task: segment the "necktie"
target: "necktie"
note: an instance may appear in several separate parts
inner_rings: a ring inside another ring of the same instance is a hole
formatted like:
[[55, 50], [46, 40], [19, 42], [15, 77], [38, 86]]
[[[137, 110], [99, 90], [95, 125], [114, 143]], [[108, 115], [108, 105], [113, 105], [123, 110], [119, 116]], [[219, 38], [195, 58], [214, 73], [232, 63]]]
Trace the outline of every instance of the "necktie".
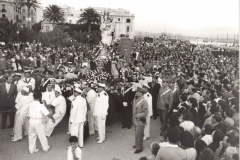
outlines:
[[98, 94], [98, 97], [100, 97], [100, 94]]

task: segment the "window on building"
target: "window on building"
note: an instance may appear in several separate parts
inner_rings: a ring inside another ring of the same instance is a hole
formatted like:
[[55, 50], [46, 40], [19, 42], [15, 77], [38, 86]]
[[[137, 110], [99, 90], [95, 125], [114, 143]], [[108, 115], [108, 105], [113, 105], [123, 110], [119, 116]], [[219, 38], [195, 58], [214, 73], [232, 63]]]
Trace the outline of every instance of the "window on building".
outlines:
[[5, 4], [2, 4], [2, 9], [5, 9]]
[[69, 20], [69, 24], [73, 23], [72, 22], [72, 20]]
[[34, 17], [31, 17], [31, 21], [34, 21]]
[[130, 22], [131, 20], [130, 19], [126, 19], [126, 23], [132, 23]]
[[23, 24], [23, 28], [27, 27], [26, 26], [26, 24]]
[[26, 20], [26, 17], [24, 16], [23, 15], [22, 20]]
[[70, 15], [73, 17], [73, 14]]
[[130, 27], [128, 25], [127, 27], [127, 32], [129, 32], [130, 31]]
[[34, 11], [35, 10], [31, 9], [31, 13], [34, 13]]
[[25, 9], [23, 9], [22, 12], [25, 13]]
[[2, 14], [2, 18], [6, 18], [6, 15], [4, 14]]
[[119, 17], [118, 19], [119, 23], [121, 20]]
[[50, 28], [49, 26], [46, 26], [46, 30], [47, 32], [51, 29]]
[[16, 20], [18, 23], [19, 19], [18, 15], [16, 15], [16, 16]]

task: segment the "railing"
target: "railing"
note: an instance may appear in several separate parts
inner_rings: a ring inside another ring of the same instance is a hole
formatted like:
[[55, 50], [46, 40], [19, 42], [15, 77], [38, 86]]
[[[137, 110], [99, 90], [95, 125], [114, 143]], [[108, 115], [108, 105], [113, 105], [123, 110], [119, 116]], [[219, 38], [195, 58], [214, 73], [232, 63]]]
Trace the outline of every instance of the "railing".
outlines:
[[4, 7], [3, 9], [2, 7], [1, 12], [7, 12], [7, 11]]

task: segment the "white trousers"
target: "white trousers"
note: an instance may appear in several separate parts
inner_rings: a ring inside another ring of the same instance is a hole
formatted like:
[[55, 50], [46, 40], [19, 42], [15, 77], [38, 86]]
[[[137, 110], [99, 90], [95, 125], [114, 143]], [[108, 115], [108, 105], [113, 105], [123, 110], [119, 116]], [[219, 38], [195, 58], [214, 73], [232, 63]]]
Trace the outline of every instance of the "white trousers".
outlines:
[[48, 141], [45, 135], [43, 120], [41, 119], [36, 119], [30, 118], [29, 123], [29, 136], [28, 134], [29, 142], [29, 149], [30, 153], [34, 152], [36, 149], [36, 140], [38, 136], [39, 139], [41, 144], [44, 151], [48, 149], [49, 148]]
[[28, 117], [17, 114], [15, 114], [15, 118], [14, 131], [14, 139], [17, 140], [22, 139], [23, 137], [23, 132], [24, 130], [24, 135], [28, 135], [28, 127], [29, 129]]
[[104, 141], [105, 139], [105, 134], [106, 126], [105, 128], [106, 122], [106, 115], [104, 119], [103, 120], [101, 116], [97, 116], [97, 120], [98, 128], [99, 141]]
[[148, 115], [146, 118], [146, 123], [144, 131], [144, 137], [145, 137], [149, 138], [150, 136], [150, 118]]
[[97, 129], [96, 125], [97, 127], [96, 123], [96, 119], [94, 115], [93, 114], [92, 110], [89, 110], [88, 113], [88, 120], [89, 130], [89, 134], [94, 134], [96, 129], [95, 130], [95, 126]]
[[75, 123], [71, 124], [71, 132], [70, 130], [71, 136], [75, 136], [78, 137], [78, 143], [80, 147], [83, 147], [83, 140], [84, 126], [84, 122], [80, 122], [82, 123]]
[[63, 118], [65, 114], [54, 114], [53, 117], [55, 119], [55, 123], [54, 123], [51, 121], [53, 120], [48, 118], [47, 123], [45, 126], [45, 135], [48, 137], [50, 137], [54, 129]]

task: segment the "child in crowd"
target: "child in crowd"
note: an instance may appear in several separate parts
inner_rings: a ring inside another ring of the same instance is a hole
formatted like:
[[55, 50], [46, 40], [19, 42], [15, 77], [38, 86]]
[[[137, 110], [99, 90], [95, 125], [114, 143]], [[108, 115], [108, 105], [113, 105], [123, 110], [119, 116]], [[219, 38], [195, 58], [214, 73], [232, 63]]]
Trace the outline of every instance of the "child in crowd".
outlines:
[[67, 160], [81, 160], [82, 158], [81, 159], [82, 155], [82, 152], [79, 146], [78, 145], [78, 138], [75, 136], [71, 136], [69, 139], [70, 147], [68, 147], [68, 151]]

